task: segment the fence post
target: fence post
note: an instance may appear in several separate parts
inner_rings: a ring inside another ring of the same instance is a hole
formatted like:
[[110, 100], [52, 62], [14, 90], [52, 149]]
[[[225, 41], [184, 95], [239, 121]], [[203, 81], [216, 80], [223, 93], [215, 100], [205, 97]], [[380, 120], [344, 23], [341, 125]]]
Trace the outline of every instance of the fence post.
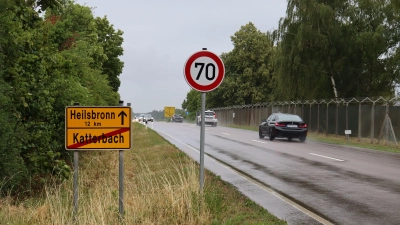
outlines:
[[319, 124], [320, 120], [319, 121], [320, 113], [320, 105], [318, 102], [318, 108], [317, 112], [318, 110], [317, 115], [317, 133], [319, 133], [320, 127], [320, 122]]
[[336, 119], [335, 130], [336, 138], [338, 135], [338, 112], [339, 104], [340, 103], [336, 102], [336, 117], [335, 115]]
[[329, 118], [328, 120], [329, 112], [329, 103], [327, 103], [326, 116], [326, 132], [325, 133], [327, 137], [328, 134], [328, 124]]
[[[387, 120], [385, 122], [386, 124], [384, 125], [386, 125], [385, 138], [387, 144], [389, 140], [389, 120]], [[386, 104], [386, 114], [389, 119], [389, 101], [387, 101]]]
[[312, 106], [311, 108], [312, 104], [310, 104], [309, 118], [309, 125], [308, 125], [311, 132], [311, 114]]
[[302, 104], [302, 112], [301, 112], [303, 119], [304, 117], [304, 104]]
[[254, 106], [252, 104], [251, 111], [251, 115], [250, 126], [254, 126], [255, 124], [254, 119], [255, 121], [255, 115], [253, 114], [255, 114], [254, 110]]
[[240, 125], [245, 125], [246, 121], [245, 123], [246, 118], [244, 117], [246, 117], [245, 112], [246, 114], [246, 109], [244, 105], [242, 105], [241, 112], [241, 118]]
[[371, 135], [371, 144], [375, 143], [374, 142], [374, 113], [375, 103], [374, 101], [372, 106], [371, 113], [371, 129], [370, 133], [371, 131], [370, 137]]
[[346, 103], [346, 130], [348, 130], [348, 103]]
[[359, 102], [358, 117], [358, 142], [361, 142], [361, 102]]
[[245, 126], [248, 126], [249, 124], [250, 119], [249, 112], [249, 108], [246, 104], [245, 107], [245, 116], [244, 114], [245, 118]]

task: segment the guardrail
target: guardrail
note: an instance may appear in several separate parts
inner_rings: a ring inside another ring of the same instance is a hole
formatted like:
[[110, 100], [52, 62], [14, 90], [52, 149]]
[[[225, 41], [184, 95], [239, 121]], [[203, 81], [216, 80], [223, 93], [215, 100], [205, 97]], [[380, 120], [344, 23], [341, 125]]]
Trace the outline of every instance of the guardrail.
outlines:
[[370, 143], [375, 143], [382, 139], [388, 142], [397, 142], [396, 137], [400, 137], [400, 98], [396, 97], [391, 99], [386, 99], [382, 97], [371, 98], [368, 97], [364, 98], [333, 99], [311, 100], [287, 101], [280, 101], [263, 103], [248, 105], [238, 105], [226, 107], [212, 108], [217, 113], [218, 119], [218, 123], [222, 125], [236, 125], [257, 127], [261, 123], [261, 119], [266, 118], [271, 114], [277, 112], [298, 114], [308, 125], [309, 130], [313, 132], [329, 134], [344, 135], [344, 130], [351, 130], [353, 137], [358, 137], [358, 141], [368, 138]]

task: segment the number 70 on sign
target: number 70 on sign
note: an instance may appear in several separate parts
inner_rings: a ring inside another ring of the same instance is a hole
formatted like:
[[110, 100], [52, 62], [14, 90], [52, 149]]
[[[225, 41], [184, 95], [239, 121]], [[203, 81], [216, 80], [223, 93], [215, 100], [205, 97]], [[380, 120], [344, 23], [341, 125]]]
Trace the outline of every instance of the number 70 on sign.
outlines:
[[224, 78], [225, 70], [224, 65], [222, 61], [219, 56], [209, 51], [204, 50], [195, 53], [189, 57], [185, 64], [184, 69], [184, 73], [185, 79], [189, 85], [194, 89], [201, 92], [208, 92], [213, 90], [219, 86], [222, 82]]

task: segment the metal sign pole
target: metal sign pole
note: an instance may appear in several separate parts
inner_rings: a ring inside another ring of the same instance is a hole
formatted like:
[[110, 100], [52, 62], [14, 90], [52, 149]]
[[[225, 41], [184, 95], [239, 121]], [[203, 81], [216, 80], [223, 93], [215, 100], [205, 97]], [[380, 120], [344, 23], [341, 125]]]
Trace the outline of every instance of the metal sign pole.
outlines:
[[[79, 156], [79, 152], [78, 150], [74, 150], [74, 167], [73, 186], [73, 211], [74, 219], [77, 223], [78, 203], [78, 178]], [[74, 103], [75, 106], [77, 106], [80, 104], [78, 103]]]
[[[124, 205], [123, 201], [124, 197], [124, 181], [123, 177], [124, 173], [123, 174], [124, 168], [124, 159], [123, 150], [119, 150], [119, 211], [120, 216], [119, 218], [121, 223], [124, 215]], [[121, 99], [119, 102], [119, 106], [123, 106], [123, 102], [124, 103]], [[129, 122], [131, 122], [130, 120]]]
[[204, 182], [204, 153], [205, 135], [205, 110], [206, 94], [207, 93], [203, 92], [201, 94], [201, 124], [200, 143], [200, 192], [204, 191], [203, 190]]
[[[221, 58], [213, 52], [207, 51], [207, 48], [202, 48], [202, 51], [199, 51], [191, 55], [186, 61], [184, 65], [184, 77], [187, 83], [195, 90], [201, 92], [201, 124], [196, 124], [201, 126], [200, 139], [200, 178], [199, 176], [200, 184], [200, 192], [204, 191], [203, 190], [204, 184], [204, 158], [205, 150], [204, 152], [205, 134], [205, 113], [206, 97], [206, 93], [213, 90], [219, 86], [222, 82], [224, 78], [225, 70], [224, 64]], [[205, 79], [200, 79], [202, 73]], [[205, 67], [205, 73], [203, 73], [204, 65]]]

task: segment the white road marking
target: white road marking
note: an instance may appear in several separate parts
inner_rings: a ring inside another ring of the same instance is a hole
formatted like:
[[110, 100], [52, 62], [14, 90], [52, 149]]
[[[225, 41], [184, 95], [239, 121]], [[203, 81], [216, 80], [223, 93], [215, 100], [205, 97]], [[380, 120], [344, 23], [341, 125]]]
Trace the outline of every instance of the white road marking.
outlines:
[[345, 160], [334, 158], [326, 156], [313, 153], [309, 153], [309, 154], [317, 156], [326, 158], [334, 160], [344, 162], [342, 161], [346, 161]]
[[221, 133], [226, 135], [230, 135], [230, 134], [222, 132]]
[[[323, 224], [329, 225], [333, 225], [333, 224], [323, 218], [319, 216], [295, 202], [282, 195], [278, 193], [272, 189], [267, 187], [259, 182], [250, 177], [235, 170], [219, 162], [213, 158], [206, 155], [204, 156], [211, 160], [212, 160], [230, 171], [239, 175], [256, 185], [265, 190], [271, 194], [285, 202], [295, 208], [307, 215]], [[160, 130], [157, 131], [160, 132], [166, 135], [180, 143], [193, 150], [197, 152], [199, 152], [199, 150], [194, 148], [191, 146], [166, 133]], [[261, 141], [253, 140], [252, 141], [260, 142]], [[266, 142], [261, 142], [264, 143]]]
[[268, 142], [264, 142], [256, 140], [252, 140], [252, 141], [265, 144]]

